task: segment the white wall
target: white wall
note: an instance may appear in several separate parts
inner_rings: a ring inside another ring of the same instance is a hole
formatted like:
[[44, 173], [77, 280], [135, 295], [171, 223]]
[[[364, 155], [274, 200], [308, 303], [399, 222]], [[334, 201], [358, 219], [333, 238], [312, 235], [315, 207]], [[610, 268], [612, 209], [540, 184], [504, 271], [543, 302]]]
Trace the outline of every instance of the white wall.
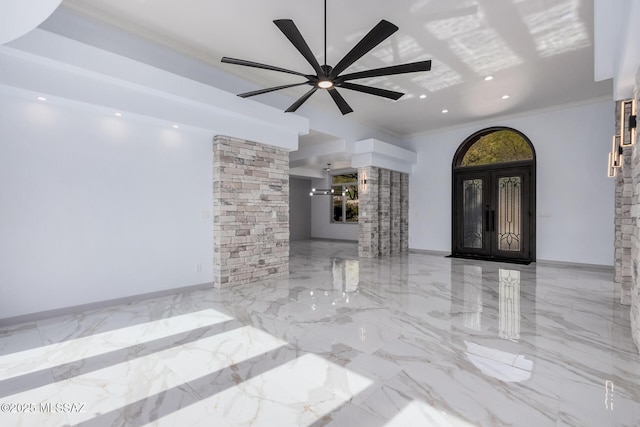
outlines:
[[309, 195], [311, 188], [311, 180], [307, 179], [296, 178], [290, 177], [289, 184], [289, 213], [290, 235], [290, 241], [311, 239], [311, 198]]
[[110, 112], [79, 104], [55, 105], [17, 96], [11, 97], [5, 94], [0, 99], [0, 259], [0, 318], [4, 318], [64, 307], [209, 282], [213, 277], [212, 162], [212, 135], [203, 131], [170, 128], [165, 123], [127, 117], [117, 118]]
[[544, 111], [419, 135], [407, 140], [408, 146], [418, 153], [418, 162], [410, 179], [409, 248], [442, 251], [451, 251], [451, 167], [455, 151], [466, 138], [478, 130], [492, 126], [508, 126], [523, 132], [533, 143], [537, 157], [537, 259], [613, 266], [614, 181], [606, 176], [607, 153], [611, 148], [611, 140], [614, 130], [614, 105], [612, 101], [601, 101]]
[[[359, 228], [358, 224], [344, 224], [331, 222], [331, 196], [313, 196], [311, 202], [312, 219], [311, 230], [311, 238], [319, 238], [345, 240], [358, 241], [359, 235]], [[313, 187], [318, 188], [328, 188], [327, 178], [317, 179], [312, 180]]]

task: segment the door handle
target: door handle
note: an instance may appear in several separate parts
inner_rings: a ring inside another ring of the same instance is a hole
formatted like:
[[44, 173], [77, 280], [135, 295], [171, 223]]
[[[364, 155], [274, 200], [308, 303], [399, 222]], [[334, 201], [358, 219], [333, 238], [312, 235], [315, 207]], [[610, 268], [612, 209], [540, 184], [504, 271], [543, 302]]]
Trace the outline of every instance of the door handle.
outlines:
[[485, 213], [485, 231], [490, 231], [490, 214], [489, 210], [486, 210]]

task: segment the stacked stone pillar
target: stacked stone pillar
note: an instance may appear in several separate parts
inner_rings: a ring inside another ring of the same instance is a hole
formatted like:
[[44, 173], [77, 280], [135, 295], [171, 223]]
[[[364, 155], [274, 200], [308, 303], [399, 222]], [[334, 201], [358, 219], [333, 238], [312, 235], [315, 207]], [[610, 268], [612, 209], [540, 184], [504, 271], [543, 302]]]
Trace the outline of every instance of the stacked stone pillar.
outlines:
[[390, 223], [391, 221], [390, 235], [391, 253], [399, 253], [401, 250], [401, 206], [401, 172], [391, 171], [391, 188], [395, 191], [391, 191], [390, 198]]
[[359, 256], [369, 258], [408, 251], [408, 175], [403, 173], [388, 170], [374, 167], [363, 167], [358, 170], [359, 183]]
[[[630, 305], [631, 287], [631, 236], [633, 229], [631, 222], [631, 208], [633, 191], [632, 166], [632, 148], [623, 148], [623, 153], [621, 157], [621, 162], [622, 166], [617, 171], [615, 187], [615, 272], [614, 280], [620, 297], [620, 303], [626, 305]], [[619, 120], [620, 115], [616, 114]]]
[[[640, 223], [638, 219], [640, 216], [640, 151], [637, 143], [632, 149], [632, 159], [631, 163], [632, 169], [632, 182], [633, 188], [630, 212], [631, 224], [631, 283], [630, 292], [631, 314], [631, 328], [634, 340], [638, 349], [640, 350], [640, 265]], [[640, 102], [640, 69], [637, 70], [634, 94], [637, 103]], [[639, 136], [638, 128], [635, 129], [637, 141]]]
[[253, 281], [270, 277], [285, 275], [289, 272], [289, 161], [288, 152], [282, 149], [258, 143], [222, 136], [215, 136], [213, 145], [214, 159], [213, 189], [214, 207], [214, 286], [219, 287]]
[[378, 237], [379, 241], [379, 255], [389, 255], [391, 252], [391, 216], [390, 218], [391, 210], [391, 196], [390, 171], [385, 169], [378, 169], [379, 173], [378, 196], [378, 205], [379, 233]]
[[409, 228], [408, 224], [409, 212], [409, 178], [408, 174], [402, 173], [400, 177], [400, 241], [401, 243], [400, 252], [408, 252], [409, 248]]

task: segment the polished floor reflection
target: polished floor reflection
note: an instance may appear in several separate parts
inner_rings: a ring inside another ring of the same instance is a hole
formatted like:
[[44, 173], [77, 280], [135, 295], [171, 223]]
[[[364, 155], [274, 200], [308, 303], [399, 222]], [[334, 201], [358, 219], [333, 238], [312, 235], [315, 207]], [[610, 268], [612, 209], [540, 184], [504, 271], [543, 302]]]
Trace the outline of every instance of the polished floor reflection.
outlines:
[[2, 426], [272, 426], [492, 426], [640, 426], [640, 358], [630, 336], [628, 308], [615, 303], [611, 272], [569, 267], [488, 263], [419, 254], [400, 255], [372, 260], [358, 258], [356, 244], [317, 241], [293, 242], [290, 277], [216, 290], [201, 290], [0, 329], [0, 403], [4, 404], [0, 420]]

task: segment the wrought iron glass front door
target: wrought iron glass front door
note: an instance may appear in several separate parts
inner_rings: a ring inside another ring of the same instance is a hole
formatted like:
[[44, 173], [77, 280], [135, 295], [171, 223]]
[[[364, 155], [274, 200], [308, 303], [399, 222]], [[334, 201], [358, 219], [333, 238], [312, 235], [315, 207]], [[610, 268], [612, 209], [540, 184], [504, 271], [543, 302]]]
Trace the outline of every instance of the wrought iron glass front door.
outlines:
[[532, 201], [532, 166], [519, 166], [521, 167], [485, 168], [467, 168], [463, 171], [454, 172], [454, 225], [453, 236], [454, 255], [463, 256], [476, 256], [485, 258], [506, 259], [531, 261], [531, 246], [533, 230], [531, 220]]

